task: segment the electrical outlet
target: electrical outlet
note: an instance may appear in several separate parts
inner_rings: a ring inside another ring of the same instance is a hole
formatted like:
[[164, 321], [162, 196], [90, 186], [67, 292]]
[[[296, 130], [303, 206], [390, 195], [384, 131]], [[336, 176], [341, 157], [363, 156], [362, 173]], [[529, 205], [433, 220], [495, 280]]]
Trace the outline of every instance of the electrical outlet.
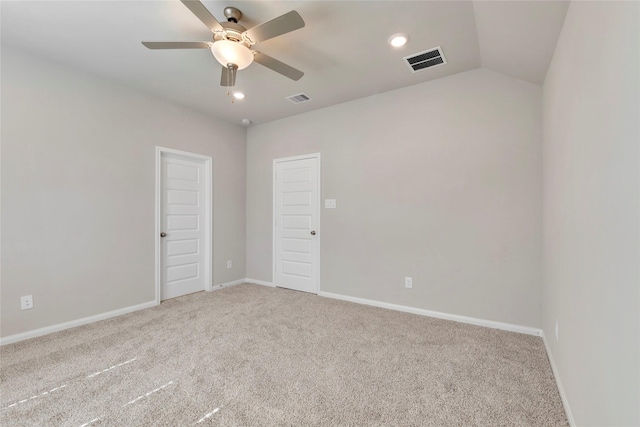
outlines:
[[228, 260], [227, 263], [227, 269], [231, 269], [233, 264], [232, 261], [233, 260]]
[[555, 336], [557, 342], [559, 339], [559, 323], [557, 319], [556, 318], [555, 325]]
[[412, 288], [412, 277], [405, 277], [405, 288]]
[[29, 296], [22, 296], [21, 299], [21, 310], [33, 309], [33, 299], [32, 295], [27, 295]]

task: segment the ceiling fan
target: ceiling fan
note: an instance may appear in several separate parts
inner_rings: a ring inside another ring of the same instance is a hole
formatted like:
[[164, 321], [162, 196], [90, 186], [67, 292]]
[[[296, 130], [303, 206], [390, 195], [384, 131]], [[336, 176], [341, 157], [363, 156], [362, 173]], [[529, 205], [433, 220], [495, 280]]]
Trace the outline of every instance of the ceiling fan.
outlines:
[[234, 7], [226, 7], [223, 12], [228, 21], [220, 24], [199, 0], [180, 0], [185, 6], [213, 32], [213, 41], [201, 42], [141, 42], [144, 46], [150, 49], [210, 49], [216, 60], [222, 65], [222, 69], [220, 85], [228, 87], [235, 86], [236, 72], [250, 66], [254, 61], [295, 81], [299, 80], [305, 73], [251, 48], [256, 44], [304, 27], [305, 23], [301, 16], [295, 11], [291, 11], [272, 20], [256, 26], [248, 30], [237, 22], [243, 17], [241, 11]]

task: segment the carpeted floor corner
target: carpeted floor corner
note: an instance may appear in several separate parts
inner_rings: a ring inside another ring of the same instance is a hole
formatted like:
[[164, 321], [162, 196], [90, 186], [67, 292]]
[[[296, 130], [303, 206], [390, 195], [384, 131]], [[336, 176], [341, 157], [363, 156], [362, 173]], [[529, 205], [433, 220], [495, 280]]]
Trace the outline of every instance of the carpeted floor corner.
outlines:
[[244, 284], [209, 293], [202, 292], [163, 302], [160, 306], [0, 348], [0, 425], [5, 426], [307, 426], [564, 426], [568, 424], [541, 338], [474, 326], [344, 302], [293, 291]]

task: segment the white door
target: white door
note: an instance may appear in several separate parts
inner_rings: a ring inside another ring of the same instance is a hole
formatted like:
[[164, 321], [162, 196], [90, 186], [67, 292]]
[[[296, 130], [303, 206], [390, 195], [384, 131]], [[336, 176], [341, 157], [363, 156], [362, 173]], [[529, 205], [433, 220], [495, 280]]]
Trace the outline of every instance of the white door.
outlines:
[[207, 161], [178, 154], [161, 152], [160, 157], [160, 267], [161, 299], [164, 300], [207, 289], [207, 282], [209, 274], [209, 265], [206, 257], [210, 251], [210, 239], [207, 235], [209, 221], [206, 216], [211, 214], [207, 205], [210, 199], [207, 194], [209, 174], [206, 168], [211, 166]]
[[319, 263], [319, 154], [312, 157], [274, 160], [274, 282], [275, 286], [318, 294]]

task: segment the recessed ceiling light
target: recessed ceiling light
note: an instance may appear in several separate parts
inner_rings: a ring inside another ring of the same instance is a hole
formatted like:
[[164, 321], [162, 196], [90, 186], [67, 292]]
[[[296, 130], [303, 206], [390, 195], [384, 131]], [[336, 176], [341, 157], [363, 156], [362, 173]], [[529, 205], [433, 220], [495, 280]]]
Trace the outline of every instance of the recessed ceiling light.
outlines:
[[245, 94], [241, 92], [235, 91], [237, 92], [233, 92], [233, 95], [235, 99], [241, 100], [245, 98]]
[[396, 47], [400, 47], [406, 44], [409, 38], [406, 34], [400, 33], [391, 36], [388, 40], [388, 42], [391, 46]]

